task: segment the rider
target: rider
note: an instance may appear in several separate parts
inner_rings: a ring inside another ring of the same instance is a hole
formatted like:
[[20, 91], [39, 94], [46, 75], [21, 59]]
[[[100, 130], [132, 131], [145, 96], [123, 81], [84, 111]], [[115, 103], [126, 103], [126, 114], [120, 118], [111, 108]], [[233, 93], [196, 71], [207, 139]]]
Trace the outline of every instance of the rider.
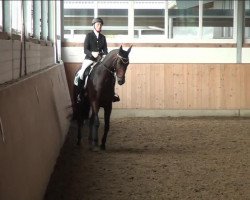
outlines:
[[[93, 31], [89, 32], [86, 36], [84, 43], [84, 52], [86, 55], [81, 68], [77, 73], [75, 77], [74, 84], [75, 85], [77, 89], [76, 90], [77, 92], [76, 97], [78, 97], [84, 86], [85, 79], [89, 72], [90, 71], [85, 69], [92, 64], [97, 61], [98, 56], [106, 56], [108, 53], [106, 38], [103, 34], [101, 34], [103, 24], [104, 24], [102, 19], [98, 17], [99, 18], [94, 18], [92, 21]], [[113, 99], [113, 102], [120, 101], [119, 96], [115, 95]], [[86, 70], [87, 72], [84, 71]]]

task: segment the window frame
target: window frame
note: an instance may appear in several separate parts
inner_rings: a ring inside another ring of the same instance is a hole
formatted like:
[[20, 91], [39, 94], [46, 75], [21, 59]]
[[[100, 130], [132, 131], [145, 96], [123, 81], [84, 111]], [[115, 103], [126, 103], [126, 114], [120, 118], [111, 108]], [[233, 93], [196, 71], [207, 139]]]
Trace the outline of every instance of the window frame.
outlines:
[[3, 0], [0, 0], [0, 32], [3, 32]]
[[[204, 11], [203, 6], [204, 0], [198, 0], [198, 5], [199, 9], [198, 13], [198, 27], [197, 34], [196, 38], [192, 39], [178, 39], [170, 38], [171, 32], [169, 28], [170, 23], [168, 19], [169, 19], [169, 3], [173, 3], [170, 1], [151, 1], [152, 5], [152, 8], [157, 9], [165, 9], [164, 20], [165, 18], [164, 25], [165, 33], [159, 37], [157, 36], [157, 41], [168, 43], [236, 43], [237, 25], [237, 11], [236, 7], [237, 1], [234, 0], [232, 6], [233, 16], [232, 38], [206, 39], [203, 38], [203, 28], [204, 30], [203, 21], [203, 13]], [[149, 43], [155, 43], [156, 37], [153, 35], [147, 38], [135, 38], [134, 32], [135, 28], [134, 22], [136, 17], [134, 15], [135, 9], [140, 9], [144, 8], [142, 3], [148, 2], [146, 1], [117, 1], [116, 4], [116, 8], [121, 8], [117, 5], [122, 2], [123, 6], [122, 5], [123, 9], [128, 9], [128, 35], [122, 40], [125, 42], [142, 43], [140, 42]], [[94, 9], [95, 13], [93, 17], [98, 17], [98, 9], [102, 9], [106, 8], [111, 9], [111, 7], [107, 7], [108, 5], [104, 2], [113, 3], [116, 1], [86, 1], [81, 4], [84, 4], [85, 8], [90, 8]], [[109, 42], [118, 42], [119, 39], [113, 38], [115, 39], [109, 38]], [[114, 7], [112, 5], [112, 9], [116, 9]], [[72, 40], [69, 38], [65, 40]], [[105, 25], [104, 28], [105, 30]]]

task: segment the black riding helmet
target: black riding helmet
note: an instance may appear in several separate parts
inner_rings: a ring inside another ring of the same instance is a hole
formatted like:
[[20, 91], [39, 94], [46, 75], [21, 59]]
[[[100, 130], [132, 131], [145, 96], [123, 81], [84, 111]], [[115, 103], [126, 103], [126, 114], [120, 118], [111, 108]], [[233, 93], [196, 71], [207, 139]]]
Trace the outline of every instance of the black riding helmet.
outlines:
[[98, 17], [99, 18], [94, 18], [92, 21], [92, 25], [93, 25], [98, 22], [102, 24], [103, 25], [104, 24], [102, 19]]

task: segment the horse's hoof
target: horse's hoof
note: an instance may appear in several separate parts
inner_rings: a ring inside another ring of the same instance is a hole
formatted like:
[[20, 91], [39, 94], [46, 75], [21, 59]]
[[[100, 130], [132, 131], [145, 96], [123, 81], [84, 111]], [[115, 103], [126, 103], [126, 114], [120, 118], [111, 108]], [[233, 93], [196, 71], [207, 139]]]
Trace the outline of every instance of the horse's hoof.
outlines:
[[100, 145], [100, 149], [102, 150], [106, 150], [106, 149], [105, 145]]

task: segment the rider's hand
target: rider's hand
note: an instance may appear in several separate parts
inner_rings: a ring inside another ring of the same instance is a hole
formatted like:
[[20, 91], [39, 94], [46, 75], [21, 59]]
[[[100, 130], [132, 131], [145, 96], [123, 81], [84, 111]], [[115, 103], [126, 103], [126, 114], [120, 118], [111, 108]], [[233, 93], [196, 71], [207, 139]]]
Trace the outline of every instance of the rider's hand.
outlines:
[[99, 52], [92, 52], [92, 56], [95, 58], [97, 58], [99, 54]]
[[106, 56], [107, 55], [103, 55], [101, 59], [101, 63], [103, 61]]

